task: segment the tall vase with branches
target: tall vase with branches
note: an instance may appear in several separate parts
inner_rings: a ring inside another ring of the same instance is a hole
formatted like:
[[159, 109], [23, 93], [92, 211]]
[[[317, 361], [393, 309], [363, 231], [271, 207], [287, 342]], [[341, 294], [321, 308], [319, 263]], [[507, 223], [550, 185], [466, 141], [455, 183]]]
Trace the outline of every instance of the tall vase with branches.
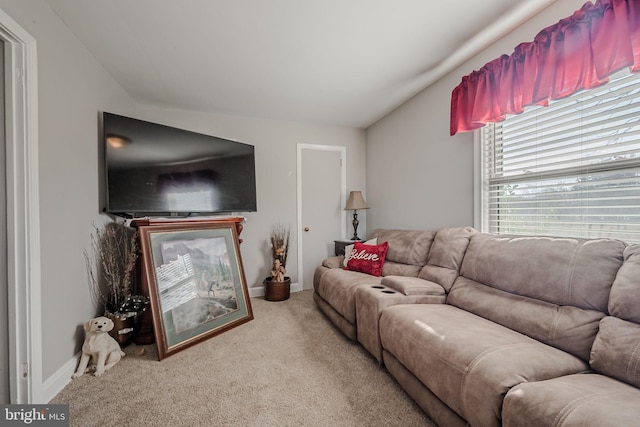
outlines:
[[[101, 228], [94, 226], [94, 230], [91, 236], [91, 252], [85, 251], [84, 253], [93, 302], [99, 309], [104, 311], [104, 315], [121, 322], [127, 321], [131, 324], [136, 316], [143, 312], [146, 308], [148, 301], [145, 297], [136, 293], [135, 285], [133, 280], [135, 267], [138, 254], [138, 238], [137, 231], [133, 230], [121, 222], [111, 222], [106, 224]], [[132, 326], [128, 324], [126, 329], [131, 329], [123, 334], [121, 329], [119, 335], [129, 334], [127, 337], [117, 337], [124, 341], [131, 336]], [[114, 326], [114, 334], [118, 334], [118, 329]]]
[[273, 227], [270, 238], [271, 254], [273, 262], [272, 266], [271, 275], [265, 279], [265, 299], [272, 301], [280, 301], [288, 299], [290, 294], [290, 278], [286, 276], [286, 268], [290, 239], [290, 231], [289, 227], [281, 224], [278, 224]]
[[290, 238], [290, 228], [281, 224], [277, 224], [273, 228], [271, 235], [271, 249], [273, 261], [273, 268], [271, 272], [272, 280], [278, 282], [284, 281]]

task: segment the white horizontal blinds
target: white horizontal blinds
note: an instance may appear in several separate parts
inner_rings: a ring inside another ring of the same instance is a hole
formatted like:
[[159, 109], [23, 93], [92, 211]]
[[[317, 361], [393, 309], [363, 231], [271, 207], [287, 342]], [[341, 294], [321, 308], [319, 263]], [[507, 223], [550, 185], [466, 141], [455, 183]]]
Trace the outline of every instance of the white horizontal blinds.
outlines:
[[549, 107], [531, 107], [520, 115], [510, 116], [503, 122], [486, 126], [482, 131], [482, 153], [484, 174], [483, 221], [488, 231], [498, 233], [548, 235], [591, 238], [604, 237], [618, 238], [630, 242], [640, 242], [640, 76], [626, 72], [611, 79], [611, 83], [550, 103]]

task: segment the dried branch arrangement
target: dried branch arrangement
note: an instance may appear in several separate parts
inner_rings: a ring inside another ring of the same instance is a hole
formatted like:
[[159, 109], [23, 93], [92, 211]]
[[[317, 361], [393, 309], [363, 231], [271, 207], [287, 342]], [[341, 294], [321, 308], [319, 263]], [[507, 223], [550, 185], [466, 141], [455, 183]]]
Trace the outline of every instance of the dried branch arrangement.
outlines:
[[[123, 223], [114, 222], [106, 224], [102, 229], [94, 226], [94, 231], [91, 236], [91, 254], [84, 252], [87, 269], [94, 303], [102, 305], [106, 311], [113, 313], [121, 313], [133, 311], [137, 311], [135, 306], [139, 296], [133, 295], [133, 289], [132, 276], [138, 254], [137, 231], [128, 227]], [[139, 301], [143, 306], [145, 301]]]
[[272, 279], [279, 282], [284, 280], [284, 276], [286, 273], [286, 266], [289, 246], [290, 238], [290, 228], [281, 224], [277, 224], [272, 228], [271, 239], [271, 247], [273, 262], [273, 268], [271, 272]]

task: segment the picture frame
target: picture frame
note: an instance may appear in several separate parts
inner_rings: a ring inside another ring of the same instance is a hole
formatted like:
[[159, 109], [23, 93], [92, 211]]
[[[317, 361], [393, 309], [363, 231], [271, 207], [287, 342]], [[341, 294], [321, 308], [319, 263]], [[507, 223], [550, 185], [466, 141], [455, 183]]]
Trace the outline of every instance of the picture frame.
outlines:
[[215, 222], [171, 223], [139, 227], [144, 280], [147, 284], [153, 320], [154, 333], [160, 360], [182, 350], [254, 319], [239, 248], [240, 241], [235, 223]]

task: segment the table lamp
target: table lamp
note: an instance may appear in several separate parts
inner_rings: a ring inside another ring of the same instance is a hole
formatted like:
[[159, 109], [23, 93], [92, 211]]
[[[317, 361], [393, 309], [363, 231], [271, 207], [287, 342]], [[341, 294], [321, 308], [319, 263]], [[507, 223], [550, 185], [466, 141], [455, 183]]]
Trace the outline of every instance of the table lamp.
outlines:
[[360, 240], [357, 234], [357, 229], [359, 222], [357, 212], [358, 209], [367, 209], [369, 208], [366, 204], [361, 191], [351, 191], [346, 205], [344, 210], [354, 210], [352, 223], [354, 230], [354, 234], [351, 240]]

